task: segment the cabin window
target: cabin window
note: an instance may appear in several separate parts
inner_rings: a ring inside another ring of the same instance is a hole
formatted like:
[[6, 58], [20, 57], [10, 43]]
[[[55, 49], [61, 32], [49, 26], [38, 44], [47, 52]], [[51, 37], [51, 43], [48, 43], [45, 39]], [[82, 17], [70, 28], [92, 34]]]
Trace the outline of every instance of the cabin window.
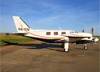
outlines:
[[20, 31], [24, 30], [22, 28], [18, 28], [19, 32]]
[[46, 35], [50, 35], [52, 33], [50, 32], [46, 32]]
[[62, 32], [61, 34], [66, 34], [66, 32]]
[[54, 32], [54, 35], [58, 35], [58, 32]]
[[73, 31], [69, 32], [72, 33], [76, 33]]

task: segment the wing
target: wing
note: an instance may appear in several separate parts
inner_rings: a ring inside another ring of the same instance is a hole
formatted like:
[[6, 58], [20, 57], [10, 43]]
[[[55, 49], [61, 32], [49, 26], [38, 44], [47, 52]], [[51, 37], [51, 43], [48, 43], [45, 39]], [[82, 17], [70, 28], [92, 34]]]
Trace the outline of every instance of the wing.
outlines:
[[89, 37], [83, 36], [76, 36], [72, 37], [74, 36], [69, 36], [69, 42], [72, 43], [73, 43], [84, 38], [88, 38]]
[[[64, 36], [65, 38], [69, 38], [69, 43], [73, 43], [84, 38], [88, 38], [90, 36]], [[67, 40], [63, 39], [59, 39], [61, 40], [57, 40], [54, 42], [65, 42]]]

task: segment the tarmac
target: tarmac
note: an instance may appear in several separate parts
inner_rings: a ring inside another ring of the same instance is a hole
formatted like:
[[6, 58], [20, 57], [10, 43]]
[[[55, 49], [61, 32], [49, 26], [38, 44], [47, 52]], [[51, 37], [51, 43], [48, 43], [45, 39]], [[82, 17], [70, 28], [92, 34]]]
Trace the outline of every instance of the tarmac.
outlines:
[[0, 72], [100, 72], [100, 60], [99, 62], [100, 56], [100, 42], [99, 42], [96, 44], [89, 44], [88, 49], [86, 50], [83, 49], [84, 45], [80, 44], [81, 45], [71, 44], [70, 45], [69, 52], [64, 52], [64, 50], [65, 49], [61, 48], [61, 44], [48, 43], [39, 41], [30, 41], [32, 42], [19, 43], [21, 44], [5, 46], [0, 48]]

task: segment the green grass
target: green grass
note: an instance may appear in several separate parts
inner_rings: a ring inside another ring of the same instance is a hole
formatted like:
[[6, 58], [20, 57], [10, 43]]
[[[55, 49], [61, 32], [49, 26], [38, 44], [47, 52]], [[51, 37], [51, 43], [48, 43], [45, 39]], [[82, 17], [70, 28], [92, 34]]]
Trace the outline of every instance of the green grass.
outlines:
[[0, 46], [10, 45], [15, 44], [22, 42], [29, 41], [33, 41], [34, 39], [21, 36], [17, 35], [8, 34], [8, 35], [4, 33], [0, 33]]

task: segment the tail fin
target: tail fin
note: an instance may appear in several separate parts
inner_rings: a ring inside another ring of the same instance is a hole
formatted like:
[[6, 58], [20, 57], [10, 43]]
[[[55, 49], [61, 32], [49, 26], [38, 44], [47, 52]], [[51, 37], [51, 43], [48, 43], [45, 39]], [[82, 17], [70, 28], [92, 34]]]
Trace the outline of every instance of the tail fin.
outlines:
[[19, 17], [17, 16], [13, 16], [13, 17], [17, 31], [19, 32], [17, 33], [27, 33], [25, 32], [30, 31], [30, 27]]

